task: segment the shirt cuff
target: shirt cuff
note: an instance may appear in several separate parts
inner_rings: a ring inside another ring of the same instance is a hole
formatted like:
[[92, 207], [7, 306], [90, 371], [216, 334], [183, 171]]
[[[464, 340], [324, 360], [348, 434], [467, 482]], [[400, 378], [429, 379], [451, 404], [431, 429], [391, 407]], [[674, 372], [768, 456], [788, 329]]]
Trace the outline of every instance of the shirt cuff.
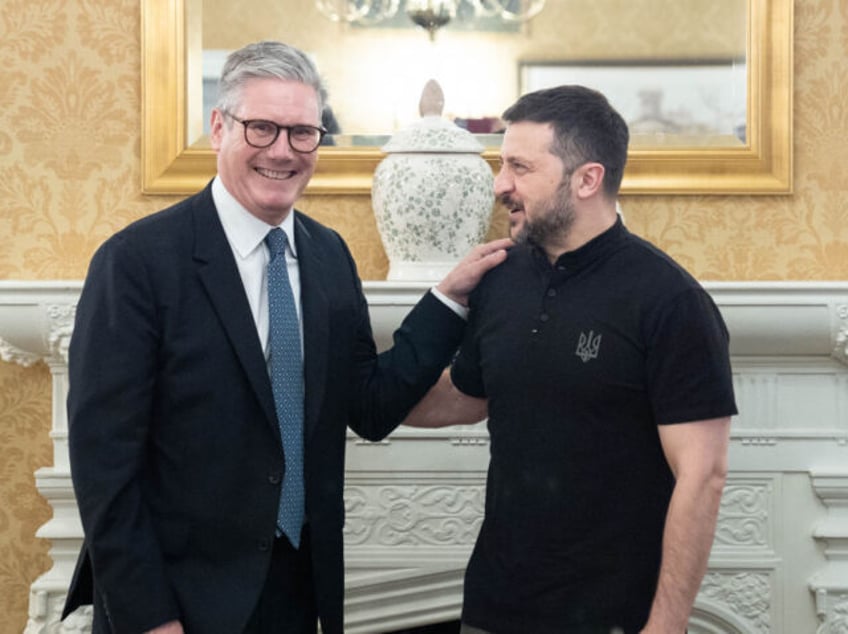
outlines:
[[448, 297], [443, 293], [434, 287], [429, 290], [435, 297], [460, 317], [465, 320], [467, 320], [469, 309]]

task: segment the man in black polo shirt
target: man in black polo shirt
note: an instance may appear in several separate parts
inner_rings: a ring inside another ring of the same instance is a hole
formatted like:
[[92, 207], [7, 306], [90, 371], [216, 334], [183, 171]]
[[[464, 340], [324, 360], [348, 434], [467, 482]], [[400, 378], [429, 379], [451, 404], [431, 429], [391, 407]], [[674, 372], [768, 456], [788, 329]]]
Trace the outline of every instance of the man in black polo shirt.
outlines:
[[578, 86], [564, 86], [525, 95], [503, 114], [507, 123], [495, 191], [510, 213], [519, 246], [511, 250], [505, 263], [488, 273], [471, 298], [468, 332], [451, 370], [408, 417], [407, 425], [430, 426], [471, 423], [488, 415], [491, 449], [484, 521], [466, 573], [462, 619], [464, 633], [535, 634], [683, 633], [707, 565], [726, 471], [730, 417], [736, 413], [728, 351], [728, 333], [718, 310], [705, 290], [669, 256], [626, 230], [615, 208], [630, 136], [624, 121], [600, 93]]

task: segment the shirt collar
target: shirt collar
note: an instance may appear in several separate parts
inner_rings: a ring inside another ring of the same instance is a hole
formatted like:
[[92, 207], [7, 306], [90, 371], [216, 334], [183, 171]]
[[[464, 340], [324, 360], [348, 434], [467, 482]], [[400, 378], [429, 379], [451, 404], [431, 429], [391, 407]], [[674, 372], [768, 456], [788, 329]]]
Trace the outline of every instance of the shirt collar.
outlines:
[[[578, 248], [561, 254], [553, 266], [564, 266], [571, 270], [578, 270], [619, 247], [627, 238], [629, 232], [623, 224], [621, 216], [618, 214], [613, 225]], [[542, 248], [531, 242], [530, 249], [537, 261], [546, 268], [552, 268], [546, 254]]]
[[[217, 175], [212, 184], [212, 196], [220, 219], [229, 242], [241, 258], [245, 258], [257, 248], [264, 240], [269, 230], [275, 227], [257, 218], [245, 209], [230, 193], [223, 184]], [[290, 251], [296, 259], [297, 254], [294, 236], [294, 210], [292, 209], [279, 226], [286, 234]]]

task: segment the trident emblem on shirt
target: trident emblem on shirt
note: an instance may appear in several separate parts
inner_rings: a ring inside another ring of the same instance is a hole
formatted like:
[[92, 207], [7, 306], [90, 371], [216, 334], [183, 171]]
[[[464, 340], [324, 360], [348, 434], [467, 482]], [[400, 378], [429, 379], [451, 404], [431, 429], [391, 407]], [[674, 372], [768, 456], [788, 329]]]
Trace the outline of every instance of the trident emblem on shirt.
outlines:
[[601, 334], [594, 336], [594, 332], [590, 331], [587, 335], [581, 332], [575, 354], [585, 363], [598, 357], [599, 349], [602, 336]]

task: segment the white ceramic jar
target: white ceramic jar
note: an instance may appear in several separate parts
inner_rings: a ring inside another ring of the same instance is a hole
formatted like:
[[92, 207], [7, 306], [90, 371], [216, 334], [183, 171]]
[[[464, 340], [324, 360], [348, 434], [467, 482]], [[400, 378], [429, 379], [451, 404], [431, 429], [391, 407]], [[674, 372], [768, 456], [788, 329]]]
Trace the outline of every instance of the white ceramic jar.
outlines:
[[372, 202], [378, 229], [390, 264], [388, 280], [438, 281], [475, 245], [483, 240], [490, 226], [494, 200], [492, 169], [481, 156], [484, 147], [472, 134], [441, 117], [441, 102], [437, 114], [432, 113], [434, 109], [422, 106], [422, 118], [408, 127], [397, 132], [382, 149], [387, 155], [375, 170], [372, 193]]

